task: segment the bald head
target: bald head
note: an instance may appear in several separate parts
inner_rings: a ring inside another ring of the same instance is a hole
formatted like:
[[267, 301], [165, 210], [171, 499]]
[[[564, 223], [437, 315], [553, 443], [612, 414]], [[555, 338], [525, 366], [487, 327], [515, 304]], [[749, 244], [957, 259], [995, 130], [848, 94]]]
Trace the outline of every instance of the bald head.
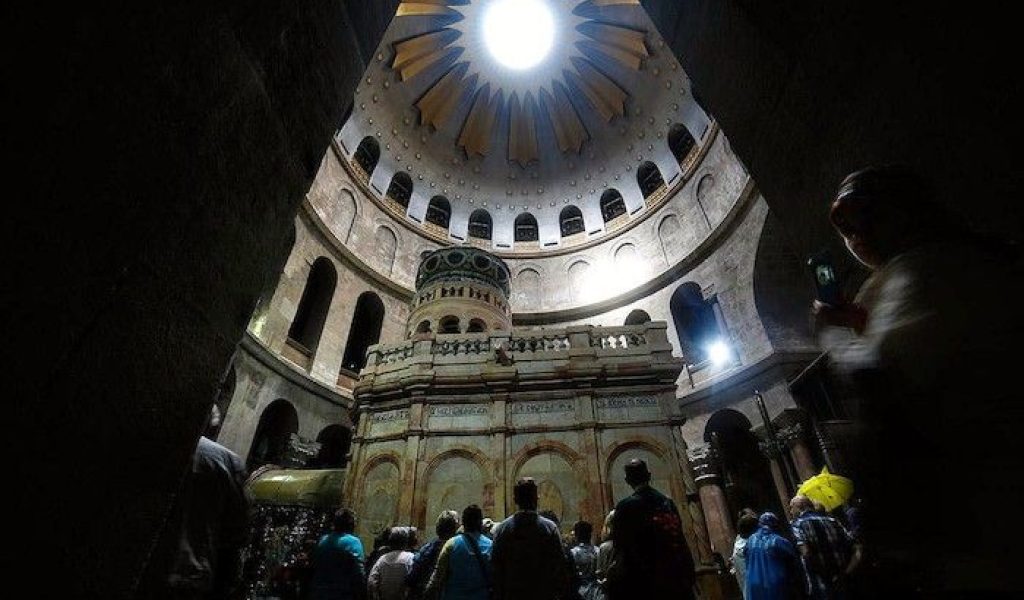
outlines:
[[809, 510], [813, 510], [814, 506], [813, 502], [808, 497], [801, 495], [797, 495], [789, 502], [789, 510], [792, 517], [796, 517]]

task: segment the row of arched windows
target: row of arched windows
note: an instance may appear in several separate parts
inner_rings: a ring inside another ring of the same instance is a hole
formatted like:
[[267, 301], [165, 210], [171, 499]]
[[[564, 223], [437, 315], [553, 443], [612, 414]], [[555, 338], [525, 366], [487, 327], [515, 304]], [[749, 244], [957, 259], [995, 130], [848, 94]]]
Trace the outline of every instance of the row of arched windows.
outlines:
[[[289, 457], [289, 445], [292, 435], [296, 435], [299, 430], [298, 414], [292, 403], [280, 397], [270, 403], [263, 411], [257, 425], [247, 458], [247, 467], [250, 472], [266, 464], [284, 465]], [[323, 428], [317, 436], [316, 440], [320, 445], [318, 453], [302, 466], [309, 468], [344, 468], [351, 444], [352, 434], [351, 429], [339, 424], [334, 424]]]
[[[678, 162], [683, 163], [696, 147], [696, 141], [684, 125], [677, 123], [670, 127], [668, 134], [669, 149]], [[407, 210], [412, 195], [413, 183], [411, 176], [403, 170], [395, 173], [385, 193], [385, 198]], [[644, 161], [637, 170], [637, 182], [644, 198], [648, 198], [666, 184], [658, 166], [650, 161]], [[368, 136], [361, 141], [355, 152], [354, 161], [370, 177], [380, 159], [380, 146], [375, 138]], [[627, 213], [625, 202], [620, 192], [612, 187], [603, 193], [599, 203], [603, 222], [607, 223]], [[450, 201], [439, 194], [429, 201], [425, 218], [428, 223], [445, 229], [449, 229], [452, 211]], [[491, 240], [493, 233], [493, 220], [486, 209], [477, 209], [470, 215], [468, 231], [469, 237], [480, 240]], [[559, 216], [560, 233], [563, 238], [586, 231], [581, 210], [575, 206], [568, 206], [562, 210]], [[514, 242], [533, 242], [539, 240], [539, 231], [535, 217], [529, 213], [523, 213], [517, 217], [514, 223]]]
[[[337, 275], [334, 265], [325, 257], [320, 257], [313, 263], [294, 317], [288, 332], [289, 339], [298, 346], [309, 356], [313, 356], [320, 340], [337, 284]], [[378, 295], [369, 291], [361, 294], [357, 300], [343, 357], [341, 368], [357, 373], [365, 364], [367, 348], [378, 342], [384, 317], [384, 304]]]

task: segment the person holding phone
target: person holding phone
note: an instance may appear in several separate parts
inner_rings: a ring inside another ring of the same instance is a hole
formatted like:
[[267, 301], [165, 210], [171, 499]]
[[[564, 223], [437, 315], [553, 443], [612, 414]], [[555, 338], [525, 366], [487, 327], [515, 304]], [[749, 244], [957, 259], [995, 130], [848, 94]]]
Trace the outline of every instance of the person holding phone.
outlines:
[[[853, 384], [858, 402], [860, 489], [876, 510], [871, 529], [879, 551], [900, 566], [906, 588], [932, 588], [938, 591], [991, 590], [1014, 584], [1012, 566], [998, 551], [1002, 534], [991, 514], [1020, 509], [1021, 480], [1007, 481], [1006, 472], [1020, 472], [1017, 455], [1022, 411], [1012, 388], [1014, 371], [1020, 368], [1021, 311], [1011, 305], [1022, 297], [1020, 264], [1011, 254], [980, 243], [934, 202], [930, 187], [908, 167], [888, 166], [864, 169], [845, 177], [830, 208], [830, 220], [852, 255], [872, 272], [851, 302], [837, 295], [830, 303], [819, 298], [812, 304], [812, 322], [821, 345], [830, 353], [830, 364]], [[947, 504], [936, 499], [920, 501], [922, 491], [958, 475], [965, 479], [955, 492], [956, 518], [950, 519]], [[964, 443], [974, 444], [983, 457], [964, 451]], [[910, 501], [914, 511], [904, 510]]]

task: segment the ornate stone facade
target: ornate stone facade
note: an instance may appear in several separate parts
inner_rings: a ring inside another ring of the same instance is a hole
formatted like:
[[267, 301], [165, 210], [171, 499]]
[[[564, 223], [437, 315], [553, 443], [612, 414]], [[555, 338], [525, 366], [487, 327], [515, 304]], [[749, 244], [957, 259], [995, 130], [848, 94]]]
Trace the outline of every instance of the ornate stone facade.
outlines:
[[[443, 508], [460, 510], [470, 503], [481, 504], [486, 515], [497, 520], [515, 511], [510, 489], [518, 477], [534, 476], [540, 488], [540, 508], [551, 510], [567, 525], [581, 518], [599, 525], [616, 502], [631, 493], [623, 478], [623, 465], [634, 456], [648, 461], [656, 487], [673, 497], [681, 508], [691, 544], [704, 559], [708, 547], [698, 506], [689, 507], [696, 491], [688, 471], [675, 383], [683, 367], [683, 360], [673, 356], [663, 321], [614, 328], [583, 325], [547, 329], [497, 328], [485, 332], [444, 334], [422, 331], [402, 343], [373, 346], [355, 389], [360, 414], [347, 487], [352, 492], [351, 503], [362, 517], [358, 531], [369, 544], [373, 532], [386, 525], [408, 522], [427, 531]], [[466, 296], [433, 296], [411, 312], [410, 329], [424, 307], [459, 314]], [[463, 279], [449, 271], [441, 285], [456, 289], [486, 284], [470, 274]], [[484, 251], [467, 249], [459, 261], [485, 259], [502, 262]], [[488, 287], [504, 301], [508, 288], [499, 284]], [[435, 289], [438, 282], [419, 277], [427, 288]]]

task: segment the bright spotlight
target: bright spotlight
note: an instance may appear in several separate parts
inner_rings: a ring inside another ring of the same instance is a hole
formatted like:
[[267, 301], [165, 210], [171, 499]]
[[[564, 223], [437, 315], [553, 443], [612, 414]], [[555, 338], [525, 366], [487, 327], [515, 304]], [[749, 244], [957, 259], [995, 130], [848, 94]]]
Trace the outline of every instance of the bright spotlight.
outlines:
[[503, 65], [514, 70], [523, 70], [535, 66], [545, 58], [552, 48], [554, 40], [554, 21], [551, 11], [543, 0], [495, 0], [488, 8], [484, 17], [484, 37], [487, 48], [496, 60]]
[[712, 363], [717, 366], [722, 366], [730, 362], [732, 358], [732, 353], [730, 348], [723, 340], [716, 340], [707, 347], [706, 351], [709, 358]]

